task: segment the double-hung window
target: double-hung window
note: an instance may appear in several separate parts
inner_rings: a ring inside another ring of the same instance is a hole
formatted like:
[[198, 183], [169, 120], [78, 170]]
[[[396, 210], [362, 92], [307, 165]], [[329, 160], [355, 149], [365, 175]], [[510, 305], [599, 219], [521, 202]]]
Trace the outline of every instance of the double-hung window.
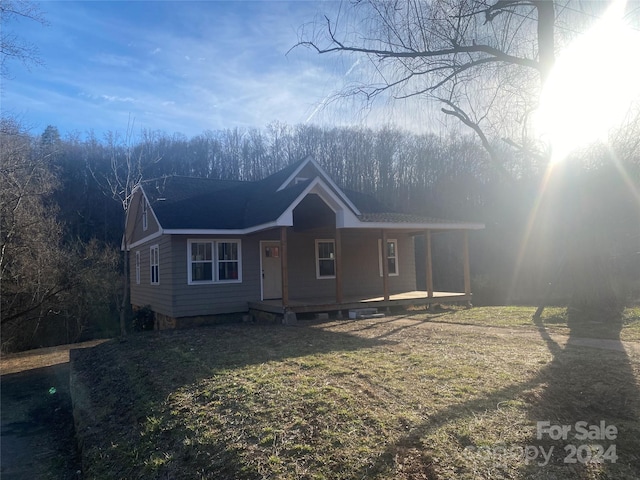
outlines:
[[141, 281], [141, 260], [140, 251], [136, 251], [135, 254], [135, 276], [136, 284], [140, 285]]
[[380, 239], [378, 243], [379, 251], [379, 264], [380, 276], [384, 275], [383, 274], [383, 266], [382, 262], [385, 261], [387, 262], [389, 276], [395, 276], [399, 275], [397, 239], [388, 239], [387, 242], [386, 248], [383, 253], [382, 246], [382, 242]]
[[315, 240], [316, 249], [316, 276], [318, 279], [335, 278], [335, 242], [332, 238], [328, 240]]
[[190, 244], [191, 250], [191, 274], [190, 278], [191, 282], [204, 282], [213, 280], [213, 246], [212, 242], [194, 243], [196, 242]]
[[155, 245], [150, 247], [150, 282], [153, 286], [159, 284], [159, 245]]
[[241, 282], [241, 245], [240, 240], [192, 240], [188, 242], [188, 284], [237, 282]]

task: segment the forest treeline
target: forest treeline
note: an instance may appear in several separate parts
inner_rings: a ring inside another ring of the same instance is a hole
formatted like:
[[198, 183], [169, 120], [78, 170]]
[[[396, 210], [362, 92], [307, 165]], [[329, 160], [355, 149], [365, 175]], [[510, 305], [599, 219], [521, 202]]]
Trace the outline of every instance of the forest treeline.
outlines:
[[[208, 131], [193, 137], [152, 131], [109, 133], [98, 139], [94, 134], [61, 136], [54, 125], [34, 134], [12, 119], [2, 119], [0, 134], [2, 162], [0, 169], [2, 351], [12, 351], [118, 333], [118, 306], [122, 298], [122, 257], [119, 250], [126, 206], [126, 183], [172, 175], [253, 181], [261, 179], [310, 154], [341, 187], [373, 195], [391, 210], [442, 218], [485, 223], [486, 229], [472, 234], [471, 253], [475, 303], [539, 302], [544, 295], [554, 302], [599, 298], [600, 303], [609, 305], [639, 298], [640, 286], [640, 141], [630, 133], [611, 146], [591, 149], [550, 170], [541, 157], [498, 141], [490, 158], [474, 136], [452, 133], [448, 135], [416, 134], [394, 128], [292, 126], [275, 122], [263, 128]], [[455, 289], [462, 280], [460, 236], [444, 234], [434, 236], [435, 289]]]

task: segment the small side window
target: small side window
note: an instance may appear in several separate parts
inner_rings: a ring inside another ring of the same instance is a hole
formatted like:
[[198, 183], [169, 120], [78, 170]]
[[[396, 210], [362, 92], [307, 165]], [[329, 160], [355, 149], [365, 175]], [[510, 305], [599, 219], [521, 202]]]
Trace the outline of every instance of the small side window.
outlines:
[[331, 239], [327, 240], [316, 240], [316, 275], [318, 279], [322, 279], [335, 278], [335, 241]]
[[158, 244], [154, 246], [150, 247], [150, 282], [153, 286], [159, 284], [159, 249]]
[[383, 256], [382, 247], [382, 241], [380, 240], [378, 241], [379, 251], [379, 264], [380, 276], [384, 275], [383, 274], [383, 266], [382, 262], [385, 261], [387, 262], [389, 276], [399, 276], [398, 260], [397, 239], [388, 239], [385, 251]]
[[141, 264], [140, 251], [136, 251], [135, 254], [135, 278], [136, 284], [140, 285], [141, 279]]

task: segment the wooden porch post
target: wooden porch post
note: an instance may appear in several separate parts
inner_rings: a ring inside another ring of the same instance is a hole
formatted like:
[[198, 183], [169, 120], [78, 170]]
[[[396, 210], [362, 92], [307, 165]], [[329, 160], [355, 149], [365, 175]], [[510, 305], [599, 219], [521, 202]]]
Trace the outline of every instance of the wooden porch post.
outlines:
[[287, 227], [283, 226], [280, 230], [281, 253], [282, 289], [282, 303], [284, 308], [288, 307], [289, 299], [289, 290], [288, 267], [288, 257], [287, 234]]
[[383, 279], [383, 292], [384, 300], [387, 301], [389, 300], [389, 289], [388, 280], [389, 276], [388, 273], [387, 246], [387, 233], [383, 228], [381, 231], [381, 255]]
[[431, 231], [426, 229], [425, 233], [426, 265], [426, 282], [427, 294], [428, 298], [433, 298], [433, 284], [432, 261], [431, 238]]
[[336, 293], [336, 303], [341, 304], [343, 301], [343, 295], [342, 272], [342, 256], [341, 233], [341, 229], [336, 228], [335, 233], [335, 256], [336, 254], [335, 263], [335, 271], [336, 279], [335, 277]]
[[468, 230], [463, 230], [463, 257], [464, 279], [464, 283], [465, 295], [469, 297], [469, 305], [470, 303], [471, 288], [470, 275], [469, 247], [469, 234]]

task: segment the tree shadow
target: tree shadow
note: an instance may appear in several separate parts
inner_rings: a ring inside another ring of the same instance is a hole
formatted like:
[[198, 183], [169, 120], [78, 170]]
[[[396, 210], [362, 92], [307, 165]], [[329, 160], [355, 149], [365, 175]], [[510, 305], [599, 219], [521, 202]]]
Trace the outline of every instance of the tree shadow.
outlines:
[[[261, 478], [260, 473], [247, 466], [242, 451], [232, 442], [200, 442], [196, 445], [189, 443], [194, 436], [193, 426], [176, 422], [181, 417], [168, 399], [179, 390], [198, 397], [199, 385], [251, 365], [261, 365], [334, 352], [346, 352], [393, 344], [390, 340], [364, 338], [356, 335], [304, 327], [270, 325], [238, 324], [207, 327], [185, 331], [154, 332], [130, 336], [124, 344], [114, 341], [89, 349], [71, 351], [71, 378], [77, 433], [83, 454], [84, 475], [94, 478], [130, 478], [142, 475], [146, 478], [227, 478], [243, 479]], [[236, 398], [227, 394], [216, 400], [218, 407], [239, 418], [250, 416], [244, 401], [248, 392], [239, 384]], [[208, 428], [225, 428], [209, 418]], [[195, 402], [211, 403], [211, 398], [196, 398]], [[225, 438], [225, 432], [221, 431], [218, 438]], [[153, 451], [151, 458], [142, 456]]]
[[[539, 394], [529, 410], [529, 418], [537, 427], [528, 444], [548, 450], [553, 447], [552, 463], [544, 467], [552, 474], [569, 471], [573, 473], [573, 478], [590, 478], [598, 472], [604, 477], [622, 479], [634, 479], [640, 477], [640, 391], [632, 363], [620, 339], [623, 322], [620, 313], [598, 318], [588, 314], [570, 310], [566, 321], [571, 331], [564, 347], [553, 340], [538, 319], [536, 324], [554, 359], [538, 374]], [[541, 467], [534, 461], [525, 471], [530, 473]], [[558, 429], [564, 427], [567, 435], [554, 435]]]
[[[621, 322], [619, 318], [608, 319], [608, 338], [599, 344], [596, 338], [584, 343], [590, 323], [583, 318], [577, 318], [575, 311], [569, 321], [570, 335], [565, 345], [556, 342], [539, 319], [535, 323], [552, 356], [552, 360], [531, 379], [492, 391], [487, 395], [439, 411], [420, 424], [413, 425], [409, 433], [389, 445], [373, 464], [366, 466], [352, 478], [386, 478], [393, 473], [394, 460], [410, 456], [419, 457], [419, 462], [410, 462], [409, 472], [405, 466], [403, 478], [426, 478], [432, 480], [439, 478], [434, 459], [429, 456], [425, 447], [425, 439], [447, 424], [466, 419], [471, 422], [475, 415], [495, 411], [503, 404], [514, 401], [523, 402], [526, 408], [532, 434], [520, 445], [496, 445], [496, 451], [516, 453], [510, 457], [499, 456], [493, 459], [492, 474], [496, 478], [511, 478], [516, 471], [516, 478], [558, 478], [587, 479], [596, 478], [640, 479], [640, 393], [633, 367], [620, 339]], [[546, 433], [548, 429], [566, 425], [570, 427], [567, 437], [554, 440]], [[481, 478], [469, 463], [457, 463], [457, 474]], [[461, 447], [475, 447], [470, 438], [463, 435], [455, 439]], [[553, 446], [549, 463], [544, 463], [541, 446], [547, 454]], [[507, 466], [511, 474], [500, 470], [509, 458], [513, 463]], [[615, 427], [616, 435], [610, 428], [605, 436], [602, 425]], [[589, 436], [594, 438], [580, 439], [585, 429]]]
[[401, 332], [419, 325], [430, 322], [437, 322], [437, 318], [450, 314], [450, 312], [446, 312], [437, 314], [432, 314], [423, 319], [416, 318], [416, 314], [412, 312], [401, 315], [397, 315], [383, 320], [379, 320], [374, 323], [363, 324], [361, 327], [352, 329], [351, 332], [363, 332], [377, 329], [384, 324], [396, 324], [400, 321], [408, 321], [412, 323], [403, 324], [385, 332], [373, 338], [380, 339], [391, 337]]
[[[84, 474], [128, 477], [136, 468], [148, 478], [176, 478], [176, 471], [206, 478], [261, 478], [260, 472], [246, 465], [242, 452], [230, 442], [224, 444], [202, 443], [195, 447], [178, 444], [193, 436], [192, 426], [176, 423], [176, 415], [164, 401], [178, 389], [185, 387], [190, 390], [201, 381], [250, 365], [289, 360], [330, 352], [344, 352], [396, 344], [387, 334], [377, 338], [364, 338], [354, 333], [337, 333], [326, 329], [247, 325], [204, 328], [187, 332], [154, 333], [131, 337], [123, 347], [115, 342], [80, 352], [74, 352], [72, 369], [89, 385], [91, 377], [104, 377], [89, 394], [98, 407], [84, 416], [94, 417], [91, 425], [80, 426], [85, 452], [107, 471], [87, 470]], [[535, 324], [553, 359], [529, 379], [499, 388], [477, 398], [439, 410], [420, 423], [407, 425], [407, 432], [359, 470], [348, 474], [348, 478], [390, 478], [399, 459], [403, 465], [403, 478], [438, 479], [438, 471], [424, 440], [455, 421], [472, 422], [476, 415], [498, 411], [501, 405], [516, 403], [526, 410], [527, 430], [521, 444], [509, 446], [517, 451], [529, 452], [528, 447], [555, 451], [548, 464], [540, 465], [541, 458], [515, 458], [509, 470], [519, 478], [593, 478], [594, 474], [609, 478], [630, 479], [639, 477], [640, 427], [640, 396], [632, 365], [620, 340], [609, 339], [604, 348], [585, 347], [579, 343], [584, 339], [584, 325], [591, 325], [571, 318], [571, 336], [565, 344], [554, 340], [540, 320]], [[574, 437], [577, 422], [586, 422], [586, 426], [614, 425], [619, 432], [614, 440], [587, 442], [607, 447], [615, 443], [617, 460], [598, 463], [582, 463], [588, 452], [583, 448], [579, 458], [577, 450], [581, 445]], [[550, 426], [570, 425], [573, 430], [567, 439], [554, 440], [545, 434], [537, 438], [538, 421]], [[240, 416], [248, 414], [251, 407], [240, 399], [229, 396], [220, 402]], [[130, 459], [142, 451], [154, 450], [143, 442], [156, 441], [159, 465], [148, 467], [155, 459]], [[454, 429], [452, 441], [462, 448], [474, 446], [472, 438]], [[457, 461], [455, 467], [461, 475], [471, 475], [473, 464]], [[576, 463], [566, 464], [568, 444], [576, 447]], [[149, 416], [156, 416], [157, 426], [149, 430]], [[164, 451], [179, 452], [169, 459], [161, 459]], [[120, 439], [115, 448], [106, 443], [115, 436]], [[106, 433], [100, 425], [114, 424]], [[395, 328], [395, 333], [414, 324]], [[238, 395], [247, 395], [239, 386]]]

